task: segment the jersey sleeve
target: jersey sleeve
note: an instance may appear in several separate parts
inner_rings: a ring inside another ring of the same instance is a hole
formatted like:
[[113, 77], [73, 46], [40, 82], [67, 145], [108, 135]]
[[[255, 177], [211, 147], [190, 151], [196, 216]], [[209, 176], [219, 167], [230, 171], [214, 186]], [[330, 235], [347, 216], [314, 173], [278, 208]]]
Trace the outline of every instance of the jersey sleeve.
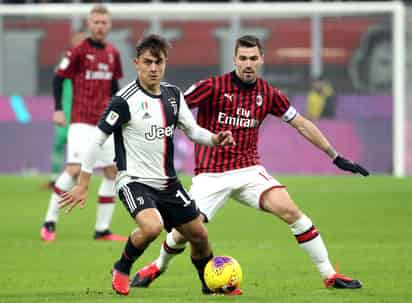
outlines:
[[114, 63], [114, 74], [113, 79], [119, 79], [123, 77], [123, 70], [120, 55], [118, 51], [116, 50], [115, 54]]
[[177, 127], [183, 131], [193, 142], [200, 144], [206, 145], [213, 146], [212, 138], [213, 134], [209, 131], [199, 126], [196, 122], [191, 112], [186, 103], [183, 95], [181, 93], [180, 98], [179, 121], [178, 119]]
[[190, 109], [191, 108], [198, 107], [201, 103], [208, 100], [212, 97], [213, 83], [211, 78], [204, 80], [197, 83], [188, 88], [185, 92], [184, 95], [186, 102]]
[[56, 75], [65, 78], [73, 79], [79, 67], [80, 63], [80, 53], [77, 48], [75, 48], [66, 52], [66, 53], [60, 62], [56, 69]]
[[280, 90], [276, 88], [272, 87], [270, 87], [270, 95], [271, 93], [270, 100], [270, 105], [269, 112], [274, 115], [281, 118], [283, 121], [288, 122], [294, 119], [297, 114], [297, 113], [296, 109], [292, 106], [287, 96]]
[[127, 102], [122, 98], [118, 96], [114, 96], [103, 114], [98, 122], [97, 127], [105, 133], [109, 134], [113, 133], [116, 129], [120, 128], [123, 124], [127, 123], [131, 118], [129, 107]]

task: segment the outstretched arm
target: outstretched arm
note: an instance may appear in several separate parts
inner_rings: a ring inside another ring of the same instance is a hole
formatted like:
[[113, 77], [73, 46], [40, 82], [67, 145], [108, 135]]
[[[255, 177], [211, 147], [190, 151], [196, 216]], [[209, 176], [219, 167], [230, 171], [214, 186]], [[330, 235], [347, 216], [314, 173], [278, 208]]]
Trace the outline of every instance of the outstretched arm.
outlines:
[[206, 129], [199, 126], [196, 122], [184, 99], [183, 95], [181, 95], [181, 104], [180, 108], [179, 115], [178, 127], [189, 137], [191, 141], [200, 144], [212, 146], [216, 146], [235, 145], [234, 140], [230, 131], [220, 131], [219, 133], [215, 134]]
[[85, 154], [85, 157], [83, 161], [80, 175], [78, 180], [78, 184], [70, 191], [63, 194], [62, 198], [59, 202], [59, 208], [66, 208], [67, 206], [66, 213], [70, 212], [78, 203], [81, 209], [84, 207], [88, 192], [88, 188], [90, 181], [92, 173], [95, 160], [100, 149], [109, 136], [109, 135], [105, 133], [96, 127], [96, 132], [89, 145]]
[[369, 172], [358, 164], [346, 159], [340, 155], [338, 153], [331, 145], [321, 131], [310, 121], [302, 116], [298, 114], [288, 123], [291, 125], [304, 137], [310, 142], [323, 151], [332, 159], [334, 164], [340, 169], [354, 173], [359, 173], [364, 176], [368, 176]]

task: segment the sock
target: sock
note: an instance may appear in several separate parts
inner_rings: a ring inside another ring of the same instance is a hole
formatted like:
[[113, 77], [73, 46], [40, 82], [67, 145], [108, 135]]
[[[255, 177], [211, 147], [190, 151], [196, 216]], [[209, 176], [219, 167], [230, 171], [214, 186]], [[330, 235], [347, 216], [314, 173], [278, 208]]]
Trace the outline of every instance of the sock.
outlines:
[[206, 265], [213, 257], [213, 253], [210, 254], [212, 255], [203, 258], [201, 259], [195, 260], [192, 256], [191, 260], [196, 269], [198, 273], [198, 275], [202, 285], [202, 290], [209, 290], [207, 286], [206, 285], [204, 278], [204, 270]]
[[70, 176], [65, 170], [56, 180], [54, 189], [49, 202], [49, 206], [46, 214], [45, 221], [46, 222], [57, 222], [58, 218], [58, 202], [61, 198], [61, 195], [65, 192], [69, 191], [74, 185], [75, 181], [75, 179], [71, 176]]
[[100, 186], [98, 192], [98, 201], [96, 222], [95, 229], [98, 232], [102, 232], [108, 230], [110, 225], [115, 205], [115, 181], [107, 179], [108, 178], [103, 178]]
[[162, 245], [160, 249], [160, 254], [158, 258], [157, 258], [155, 262], [160, 271], [163, 272], [174, 257], [183, 252], [185, 248], [186, 243], [181, 244], [175, 243], [177, 242], [173, 239], [172, 232], [168, 233], [165, 240]]
[[114, 266], [115, 269], [123, 273], [128, 275], [130, 274], [130, 270], [133, 264], [140, 255], [144, 252], [145, 248], [141, 249], [134, 246], [132, 242], [130, 237], [129, 237], [122, 254], [120, 260], [117, 261]]
[[335, 271], [329, 260], [327, 250], [325, 245], [320, 235], [310, 219], [305, 215], [304, 215], [292, 224], [289, 225], [299, 244], [299, 246], [303, 248], [303, 250], [307, 252], [318, 269], [323, 280], [335, 274]]

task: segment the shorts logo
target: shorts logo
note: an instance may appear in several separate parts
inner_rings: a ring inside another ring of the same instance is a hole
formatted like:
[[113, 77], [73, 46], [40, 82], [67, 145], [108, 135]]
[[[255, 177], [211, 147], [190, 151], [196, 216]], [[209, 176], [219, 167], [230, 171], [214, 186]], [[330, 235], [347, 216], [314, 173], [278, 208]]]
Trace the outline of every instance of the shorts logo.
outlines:
[[141, 196], [140, 196], [136, 198], [136, 200], [138, 203], [138, 205], [144, 205], [144, 198]]
[[117, 121], [119, 117], [119, 114], [113, 111], [110, 111], [105, 120], [109, 125], [114, 126]]

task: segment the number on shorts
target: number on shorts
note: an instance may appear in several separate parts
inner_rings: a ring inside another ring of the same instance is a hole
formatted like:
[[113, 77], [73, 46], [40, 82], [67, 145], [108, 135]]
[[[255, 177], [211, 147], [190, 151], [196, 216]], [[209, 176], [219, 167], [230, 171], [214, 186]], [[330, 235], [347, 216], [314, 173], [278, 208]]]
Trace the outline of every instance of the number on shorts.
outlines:
[[191, 200], [186, 197], [180, 190], [177, 190], [176, 195], [177, 198], [181, 198], [184, 202], [184, 203], [183, 207], [187, 207], [191, 202]]

